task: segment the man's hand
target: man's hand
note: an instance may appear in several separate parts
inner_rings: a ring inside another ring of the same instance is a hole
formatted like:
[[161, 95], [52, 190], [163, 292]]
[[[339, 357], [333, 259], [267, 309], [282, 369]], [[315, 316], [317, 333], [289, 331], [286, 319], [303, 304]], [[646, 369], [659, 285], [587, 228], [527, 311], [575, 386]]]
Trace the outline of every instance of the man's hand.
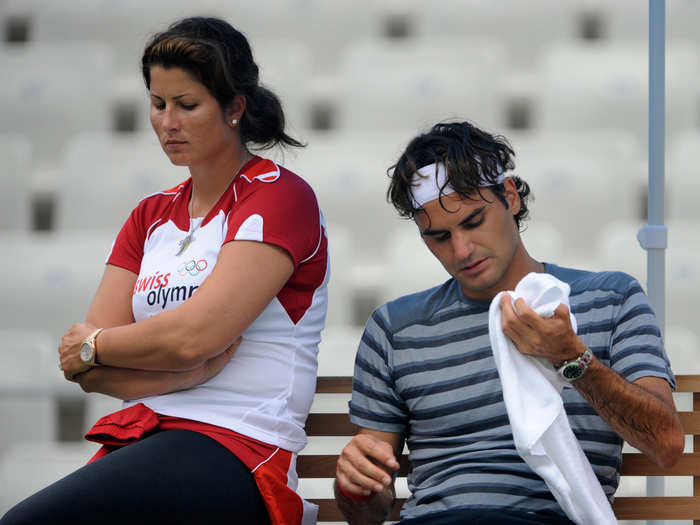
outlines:
[[551, 318], [544, 318], [537, 314], [521, 297], [513, 303], [511, 296], [507, 293], [502, 296], [500, 305], [502, 317], [502, 330], [513, 342], [518, 350], [524, 354], [545, 358], [556, 365], [568, 360], [574, 359], [585, 352], [585, 346], [575, 333], [571, 324], [569, 309], [564, 305], [559, 305]]
[[353, 438], [343, 450], [337, 462], [336, 477], [340, 488], [347, 493], [357, 496], [368, 496], [373, 492], [380, 493], [392, 485], [393, 480], [391, 474], [400, 468], [391, 444], [367, 433], [360, 433]]

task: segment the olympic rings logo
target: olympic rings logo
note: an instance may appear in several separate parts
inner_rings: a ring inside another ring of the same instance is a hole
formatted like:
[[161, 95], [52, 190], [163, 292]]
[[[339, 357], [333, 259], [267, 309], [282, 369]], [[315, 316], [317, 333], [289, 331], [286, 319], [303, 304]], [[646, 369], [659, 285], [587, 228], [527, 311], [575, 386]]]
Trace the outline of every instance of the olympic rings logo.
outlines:
[[179, 266], [177, 270], [180, 275], [185, 276], [188, 272], [190, 276], [195, 276], [206, 269], [208, 265], [207, 261], [203, 259], [196, 261], [193, 259], [183, 263]]

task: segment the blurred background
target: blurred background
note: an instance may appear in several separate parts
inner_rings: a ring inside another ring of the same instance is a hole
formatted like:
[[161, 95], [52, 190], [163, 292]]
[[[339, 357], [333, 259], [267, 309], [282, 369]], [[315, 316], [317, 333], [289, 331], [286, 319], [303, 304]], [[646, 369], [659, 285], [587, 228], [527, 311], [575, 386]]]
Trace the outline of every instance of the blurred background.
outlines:
[[[647, 186], [648, 46], [648, 3], [643, 0], [435, 0], [258, 0], [254, 2], [198, 0], [0, 0], [0, 67], [4, 79], [0, 84], [0, 243], [7, 251], [9, 268], [0, 303], [0, 487], [0, 514], [23, 496], [82, 463], [92, 448], [79, 440], [97, 418], [120, 403], [65, 382], [56, 368], [56, 346], [69, 325], [83, 318], [103, 270], [104, 259], [125, 218], [142, 197], [188, 178], [187, 169], [172, 166], [160, 148], [148, 122], [148, 97], [140, 75], [141, 50], [149, 36], [183, 15], [212, 15], [225, 18], [249, 38], [263, 82], [281, 97], [292, 135], [309, 144], [306, 149], [263, 152], [308, 180], [315, 189], [328, 223], [332, 261], [329, 315], [319, 358], [322, 375], [349, 375], [362, 326], [373, 309], [387, 300], [444, 282], [449, 276], [423, 245], [413, 224], [400, 219], [386, 200], [387, 172], [409, 139], [442, 119], [465, 119], [508, 138], [516, 151], [516, 173], [530, 183], [535, 198], [523, 240], [535, 258], [577, 268], [626, 270], [646, 286], [646, 256], [635, 237], [646, 218]], [[700, 290], [700, 206], [695, 154], [700, 148], [700, 0], [668, 0], [666, 12], [666, 218], [668, 225], [666, 342], [675, 373], [700, 373], [700, 329], [694, 313]], [[689, 491], [689, 482], [673, 491]]]

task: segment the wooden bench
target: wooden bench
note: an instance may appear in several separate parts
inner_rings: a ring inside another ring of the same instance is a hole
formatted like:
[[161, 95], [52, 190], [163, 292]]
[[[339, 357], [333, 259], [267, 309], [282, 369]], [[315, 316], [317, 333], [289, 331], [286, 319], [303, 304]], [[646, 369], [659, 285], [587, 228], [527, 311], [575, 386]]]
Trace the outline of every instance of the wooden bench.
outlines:
[[[678, 392], [693, 393], [693, 409], [689, 412], [679, 412], [685, 433], [693, 436], [693, 453], [685, 453], [673, 468], [661, 469], [640, 453], [624, 453], [621, 474], [625, 476], [693, 476], [693, 497], [618, 497], [612, 506], [619, 520], [695, 520], [693, 525], [700, 525], [700, 375], [678, 375]], [[327, 436], [346, 437], [346, 442], [355, 434], [357, 427], [351, 423], [346, 412], [332, 413], [312, 413], [308, 416], [306, 429], [309, 436]], [[306, 454], [302, 453], [298, 458], [297, 469], [299, 478], [334, 478], [337, 454]], [[319, 377], [316, 389], [317, 397], [329, 394], [350, 394], [352, 379], [348, 377]], [[319, 506], [319, 522], [344, 521], [333, 499], [308, 499]], [[398, 520], [400, 508], [404, 500], [397, 498], [391, 516], [391, 520]], [[401, 459], [400, 476], [405, 476], [408, 471], [408, 459], [404, 455]]]

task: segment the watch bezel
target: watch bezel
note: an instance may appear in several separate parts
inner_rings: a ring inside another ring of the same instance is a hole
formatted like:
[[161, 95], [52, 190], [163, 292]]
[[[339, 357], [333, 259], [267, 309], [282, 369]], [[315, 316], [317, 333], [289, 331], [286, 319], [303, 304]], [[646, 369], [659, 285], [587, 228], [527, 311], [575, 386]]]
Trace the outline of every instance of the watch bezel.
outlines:
[[[585, 373], [585, 369], [579, 361], [575, 359], [575, 361], [564, 364], [560, 369], [560, 373], [565, 380], [569, 381], [573, 381], [578, 379]], [[570, 375], [571, 371], [575, 371], [573, 375]]]
[[95, 351], [94, 347], [88, 341], [84, 341], [81, 345], [80, 352], [80, 357], [84, 364], [93, 364], [94, 357]]

